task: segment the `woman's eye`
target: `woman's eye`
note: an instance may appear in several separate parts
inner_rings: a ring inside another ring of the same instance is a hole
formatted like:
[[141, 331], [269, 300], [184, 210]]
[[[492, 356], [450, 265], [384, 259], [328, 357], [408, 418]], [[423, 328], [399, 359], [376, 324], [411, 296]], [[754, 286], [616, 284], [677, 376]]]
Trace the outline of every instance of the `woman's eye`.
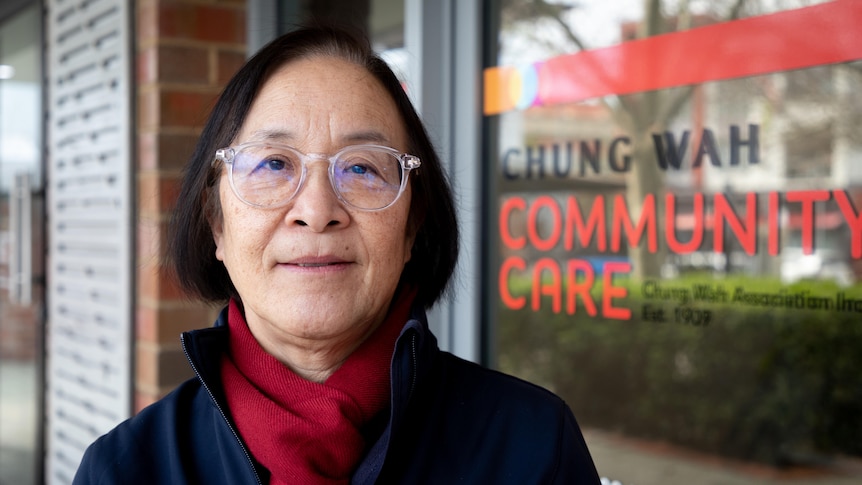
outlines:
[[285, 169], [285, 163], [283, 160], [275, 159], [267, 159], [262, 162], [262, 166], [272, 171], [279, 171]]
[[264, 155], [255, 157], [256, 163], [248, 174], [253, 174], [258, 177], [289, 177], [294, 175], [294, 165], [290, 159], [279, 155]]
[[366, 174], [369, 170], [370, 169], [366, 166], [360, 165], [353, 165], [348, 168], [349, 172], [353, 174], [362, 175]]

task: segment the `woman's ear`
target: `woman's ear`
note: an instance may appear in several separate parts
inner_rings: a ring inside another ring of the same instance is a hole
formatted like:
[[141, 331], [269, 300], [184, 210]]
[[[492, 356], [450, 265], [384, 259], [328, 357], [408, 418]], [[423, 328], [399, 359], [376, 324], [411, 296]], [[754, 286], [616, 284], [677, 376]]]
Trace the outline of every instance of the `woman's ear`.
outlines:
[[416, 232], [418, 231], [412, 229], [411, 224], [408, 224], [406, 233], [405, 237], [404, 258], [404, 262], [405, 264], [410, 261], [411, 258], [416, 237]]
[[216, 249], [215, 250], [215, 255], [216, 259], [220, 261], [224, 261], [224, 253], [223, 234], [221, 218], [217, 217], [218, 221], [210, 221], [210, 225]]
[[223, 220], [221, 205], [219, 201], [219, 190], [217, 184], [214, 189], [212, 188], [206, 192], [205, 197], [207, 198], [203, 201], [203, 205], [208, 223], [210, 227], [216, 249], [215, 256], [219, 261], [224, 261]]
[[420, 214], [411, 206], [411, 212], [408, 216], [406, 227], [405, 242], [405, 257], [404, 262], [406, 263], [410, 261], [418, 233], [424, 221], [424, 214]]

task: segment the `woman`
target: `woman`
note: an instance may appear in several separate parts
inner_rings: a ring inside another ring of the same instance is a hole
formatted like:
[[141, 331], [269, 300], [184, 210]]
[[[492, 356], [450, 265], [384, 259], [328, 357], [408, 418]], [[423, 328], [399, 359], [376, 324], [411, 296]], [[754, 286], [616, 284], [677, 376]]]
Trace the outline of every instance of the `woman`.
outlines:
[[571, 411], [560, 399], [545, 390], [440, 352], [423, 313], [441, 296], [456, 263], [458, 237], [451, 193], [427, 134], [395, 76], [362, 39], [335, 29], [307, 28], [274, 40], [246, 64], [227, 86], [214, 109], [186, 171], [174, 220], [171, 253], [182, 286], [191, 294], [211, 302], [229, 302], [212, 328], [183, 333], [182, 343], [196, 377], [92, 444], [76, 476], [76, 483], [264, 483], [281, 484], [460, 483], [598, 483], [595, 468]]

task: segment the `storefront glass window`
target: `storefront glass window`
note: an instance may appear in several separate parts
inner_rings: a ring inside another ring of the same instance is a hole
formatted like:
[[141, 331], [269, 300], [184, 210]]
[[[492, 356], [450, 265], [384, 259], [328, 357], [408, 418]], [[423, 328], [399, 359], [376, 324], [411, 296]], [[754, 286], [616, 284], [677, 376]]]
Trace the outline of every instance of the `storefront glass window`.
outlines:
[[486, 295], [487, 333], [491, 364], [556, 391], [571, 405], [584, 431], [602, 477], [622, 484], [731, 483], [855, 483], [862, 475], [862, 220], [862, 103], [862, 42], [855, 22], [862, 17], [862, 2], [837, 1], [551, 1], [501, 0], [490, 2], [491, 46], [484, 75], [488, 199]]
[[44, 244], [42, 235], [44, 203], [42, 168], [42, 143], [41, 10], [37, 4], [18, 11], [13, 16], [0, 20], [0, 484], [34, 484], [39, 482], [41, 415], [41, 341], [44, 307]]

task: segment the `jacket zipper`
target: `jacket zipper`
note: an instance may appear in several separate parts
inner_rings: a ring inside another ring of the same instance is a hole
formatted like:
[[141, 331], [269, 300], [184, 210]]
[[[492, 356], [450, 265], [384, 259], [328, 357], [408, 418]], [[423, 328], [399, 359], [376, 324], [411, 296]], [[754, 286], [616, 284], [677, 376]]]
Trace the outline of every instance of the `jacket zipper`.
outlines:
[[417, 366], [418, 361], [417, 357], [416, 342], [416, 338], [417, 332], [414, 330], [411, 335], [411, 340], [412, 366], [412, 375], [410, 391], [409, 396], [412, 397], [414, 391], [418, 373]]
[[244, 454], [253, 473], [258, 485], [262, 485], [262, 482], [258, 474], [253, 461], [247, 449], [243, 443], [234, 427], [230, 421], [209, 387], [200, 374], [197, 367], [191, 358], [186, 347], [185, 336], [181, 334], [181, 342], [184, 353], [198, 379], [201, 383], [224, 420], [226, 424], [231, 431]]

